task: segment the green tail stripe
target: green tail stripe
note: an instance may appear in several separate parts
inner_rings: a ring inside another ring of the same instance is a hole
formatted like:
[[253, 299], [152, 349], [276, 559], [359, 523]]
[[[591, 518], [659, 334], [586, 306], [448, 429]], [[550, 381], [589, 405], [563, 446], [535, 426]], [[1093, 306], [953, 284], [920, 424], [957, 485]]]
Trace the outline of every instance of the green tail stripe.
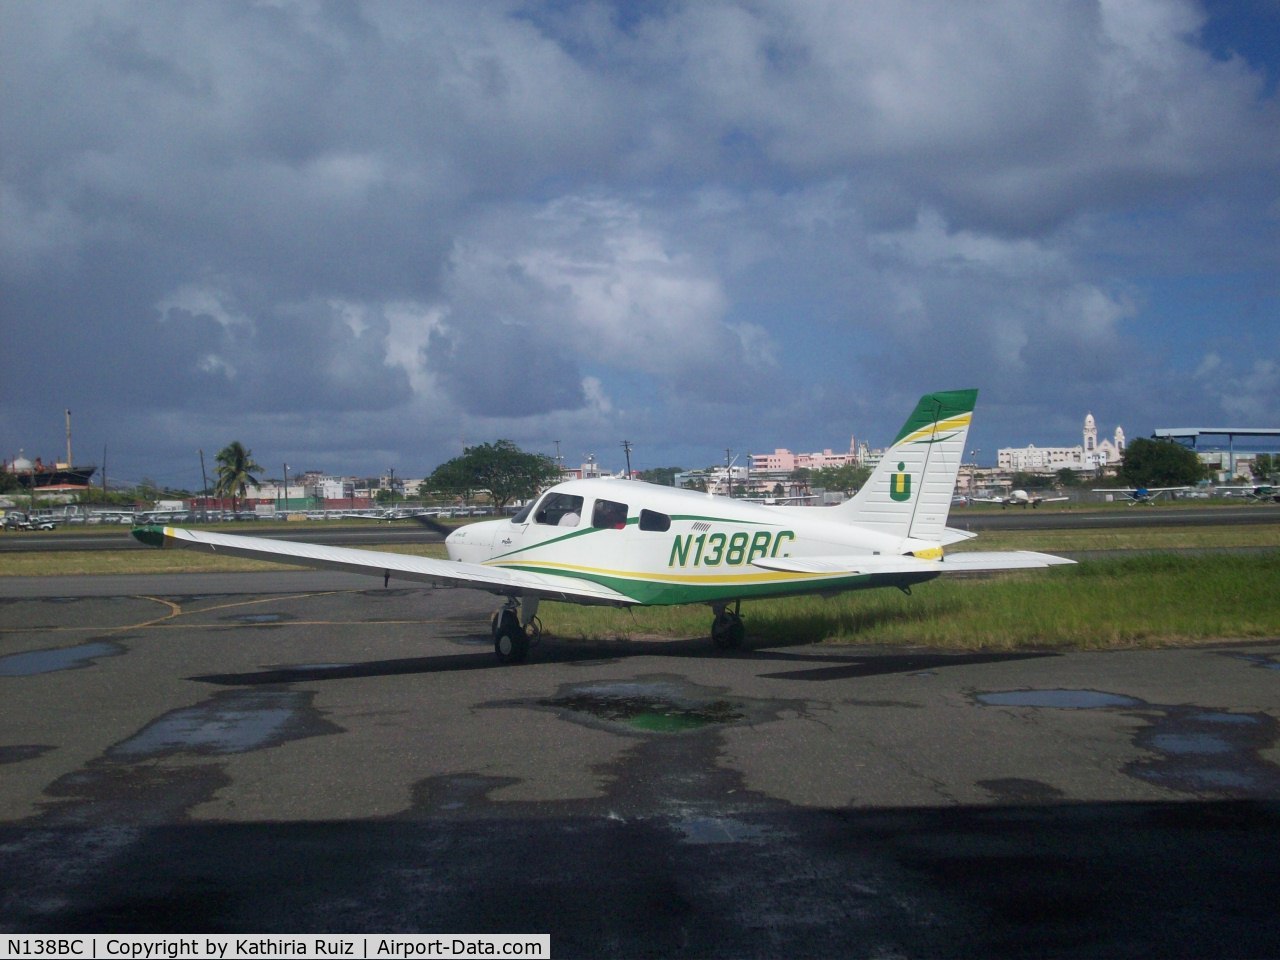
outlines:
[[910, 434], [941, 420], [973, 411], [976, 405], [977, 389], [967, 389], [963, 390], [938, 392], [923, 396], [893, 442], [896, 444]]

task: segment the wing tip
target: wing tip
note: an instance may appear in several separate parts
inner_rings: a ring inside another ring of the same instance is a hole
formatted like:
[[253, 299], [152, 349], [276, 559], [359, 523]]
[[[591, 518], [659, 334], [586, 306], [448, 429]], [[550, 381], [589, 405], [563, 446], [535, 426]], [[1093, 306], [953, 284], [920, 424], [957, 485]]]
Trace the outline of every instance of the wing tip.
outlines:
[[162, 548], [166, 546], [166, 528], [157, 524], [132, 528], [131, 534], [134, 538], [146, 546]]

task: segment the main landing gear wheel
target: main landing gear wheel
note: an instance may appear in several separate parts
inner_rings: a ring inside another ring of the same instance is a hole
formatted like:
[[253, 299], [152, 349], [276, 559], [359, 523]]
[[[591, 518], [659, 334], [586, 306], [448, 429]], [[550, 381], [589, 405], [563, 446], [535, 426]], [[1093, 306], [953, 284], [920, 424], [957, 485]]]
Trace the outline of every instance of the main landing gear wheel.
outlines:
[[496, 655], [501, 662], [511, 664], [523, 662], [527, 656], [529, 648], [529, 640], [520, 624], [517, 611], [504, 608], [493, 616], [493, 632]]
[[724, 606], [716, 607], [711, 633], [714, 644], [720, 649], [736, 649], [742, 646], [745, 636], [745, 629], [739, 611], [739, 604], [735, 604], [734, 609], [730, 611]]
[[526, 660], [531, 644], [540, 640], [542, 629], [541, 622], [536, 616], [537, 598], [525, 600], [525, 622], [521, 624], [520, 601], [512, 600], [494, 614], [491, 624], [496, 657], [504, 664], [516, 664]]

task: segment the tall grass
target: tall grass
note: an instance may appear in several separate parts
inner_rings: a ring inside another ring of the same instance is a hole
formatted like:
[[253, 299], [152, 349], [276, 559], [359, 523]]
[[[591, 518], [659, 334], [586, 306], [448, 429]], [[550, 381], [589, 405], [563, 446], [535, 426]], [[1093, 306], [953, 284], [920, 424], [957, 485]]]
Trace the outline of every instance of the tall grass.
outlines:
[[[804, 597], [749, 603], [742, 609], [751, 643], [763, 645], [810, 642], [911, 645], [961, 649], [1092, 648], [1171, 645], [1215, 638], [1280, 637], [1280, 550], [1247, 555], [1151, 555], [1084, 561], [1075, 566], [962, 580], [937, 580], [916, 587], [910, 597], [890, 588], [848, 593], [832, 598]], [[544, 603], [539, 612], [546, 631], [559, 636], [596, 638], [707, 635], [711, 617], [706, 607], [652, 608], [627, 612]]]

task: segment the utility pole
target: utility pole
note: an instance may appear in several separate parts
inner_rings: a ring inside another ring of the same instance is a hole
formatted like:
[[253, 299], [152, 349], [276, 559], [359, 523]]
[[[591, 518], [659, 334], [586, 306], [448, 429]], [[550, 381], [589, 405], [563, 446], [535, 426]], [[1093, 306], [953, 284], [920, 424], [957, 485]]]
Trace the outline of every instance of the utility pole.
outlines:
[[[208, 488], [203, 449], [201, 448], [199, 452], [202, 476], [202, 507], [201, 516], [202, 522], [207, 522], [207, 510]], [[104, 450], [104, 461], [105, 459], [105, 448]]]
[[730, 448], [726, 448], [725, 452], [726, 456], [726, 488], [727, 494], [731, 499], [733, 495], [733, 489], [731, 473], [731, 454], [732, 452]]
[[289, 510], [289, 490], [288, 467], [287, 463], [283, 463], [284, 477], [284, 508], [286, 517], [288, 516]]
[[631, 479], [632, 475], [630, 455], [631, 449], [631, 441], [624, 439], [621, 443], [625, 453], [626, 461], [626, 478]]

